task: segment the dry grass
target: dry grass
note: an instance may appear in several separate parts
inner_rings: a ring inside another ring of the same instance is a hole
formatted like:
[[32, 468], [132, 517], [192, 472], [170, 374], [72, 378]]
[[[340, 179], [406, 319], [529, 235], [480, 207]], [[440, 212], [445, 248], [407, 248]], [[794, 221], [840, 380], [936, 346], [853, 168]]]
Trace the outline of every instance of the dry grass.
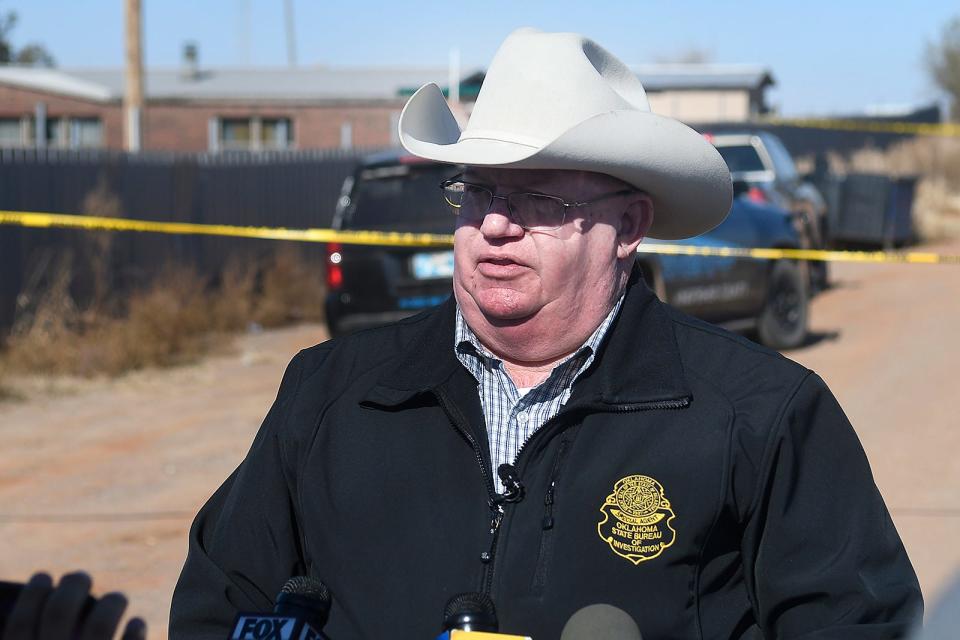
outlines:
[[292, 323], [313, 320], [318, 321], [323, 319], [323, 303], [325, 292], [324, 283], [317, 272], [300, 259], [294, 248], [285, 248], [277, 253], [272, 261], [264, 271], [260, 295], [256, 302], [254, 309], [253, 320], [264, 327], [274, 327]]
[[[5, 340], [0, 335], [0, 399], [17, 396], [17, 381], [24, 373], [45, 376], [115, 376], [131, 370], [175, 365], [193, 361], [225, 342], [228, 335], [253, 326], [275, 327], [300, 321], [322, 321], [324, 290], [322, 271], [304, 261], [299, 247], [286, 245], [266, 259], [252, 260], [248, 256], [232, 258], [216, 278], [203, 277], [190, 267], [167, 265], [143, 289], [120, 294], [115, 287], [114, 233], [102, 231], [84, 232], [75, 254], [58, 246], [38, 254], [18, 300], [14, 325]], [[111, 188], [108, 174], [102, 173], [83, 201], [84, 214], [117, 218], [123, 206]], [[85, 302], [78, 306], [72, 293], [82, 290]]]
[[884, 151], [876, 149], [865, 149], [855, 152], [848, 160], [835, 154], [829, 157], [832, 172], [842, 174], [854, 172], [879, 173], [896, 177], [918, 177], [914, 201], [914, 217], [919, 235], [928, 240], [951, 237], [960, 237], [960, 139], [954, 138], [918, 137], [901, 142]]
[[255, 323], [275, 327], [292, 321], [322, 319], [323, 286], [320, 274], [308, 268], [293, 250], [281, 252], [262, 265], [238, 260], [230, 261], [215, 285], [190, 268], [170, 266], [162, 270], [149, 286], [118, 301], [117, 296], [99, 295], [87, 308], [79, 309], [70, 294], [72, 256], [62, 256], [46, 279], [42, 292], [27, 296], [33, 303], [21, 310], [0, 357], [0, 372], [89, 377], [100, 375], [116, 376], [129, 370], [176, 365], [193, 361], [225, 342], [226, 337]]
[[[105, 306], [110, 293], [110, 286], [112, 279], [112, 250], [115, 233], [107, 231], [90, 231], [83, 234], [83, 252], [91, 273], [93, 286], [91, 307], [99, 310]], [[85, 215], [116, 218], [122, 216], [122, 204], [118, 196], [111, 190], [106, 172], [100, 172], [96, 186], [86, 194], [82, 204], [82, 211]]]
[[244, 330], [252, 320], [258, 297], [257, 288], [258, 265], [248, 260], [242, 260], [236, 257], [230, 260], [221, 274], [216, 293], [210, 301], [210, 317], [215, 331], [227, 333]]
[[204, 280], [188, 269], [165, 269], [148, 289], [133, 294], [127, 302], [126, 314], [117, 317], [100, 313], [94, 308], [78, 311], [69, 292], [70, 269], [62, 266], [51, 285], [28, 315], [20, 317], [8, 339], [4, 361], [8, 370], [29, 373], [90, 376], [99, 374], [116, 375], [130, 369], [169, 365], [187, 361], [205, 352], [210, 347], [215, 321], [208, 305], [211, 294], [207, 293]]

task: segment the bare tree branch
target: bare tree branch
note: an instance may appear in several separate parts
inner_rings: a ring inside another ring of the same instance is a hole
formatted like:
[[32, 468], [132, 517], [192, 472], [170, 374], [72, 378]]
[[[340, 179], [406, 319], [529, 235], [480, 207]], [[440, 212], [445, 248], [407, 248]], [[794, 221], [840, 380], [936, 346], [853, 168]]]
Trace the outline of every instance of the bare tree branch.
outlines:
[[960, 16], [954, 18], [944, 26], [941, 32], [939, 41], [927, 44], [925, 59], [927, 70], [935, 84], [946, 93], [951, 100], [951, 113], [954, 120], [960, 121]]

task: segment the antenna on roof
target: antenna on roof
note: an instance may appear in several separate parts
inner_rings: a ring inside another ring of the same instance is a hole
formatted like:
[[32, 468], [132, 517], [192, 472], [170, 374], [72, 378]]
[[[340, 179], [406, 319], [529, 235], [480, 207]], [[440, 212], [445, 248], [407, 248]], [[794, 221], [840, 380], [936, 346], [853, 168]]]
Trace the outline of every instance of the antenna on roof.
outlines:
[[193, 41], [188, 41], [183, 43], [181, 65], [181, 77], [187, 80], [196, 80], [200, 78], [199, 61], [199, 51], [197, 43]]
[[297, 67], [297, 55], [295, 33], [295, 28], [293, 0], [285, 0], [284, 4], [286, 35], [287, 55], [288, 67]]

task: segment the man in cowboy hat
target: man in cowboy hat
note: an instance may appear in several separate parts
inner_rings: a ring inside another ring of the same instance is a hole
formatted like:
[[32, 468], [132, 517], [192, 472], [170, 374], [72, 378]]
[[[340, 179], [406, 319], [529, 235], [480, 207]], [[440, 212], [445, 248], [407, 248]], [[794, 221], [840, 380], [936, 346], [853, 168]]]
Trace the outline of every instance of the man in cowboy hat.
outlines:
[[326, 632], [333, 638], [430, 637], [438, 632], [444, 602], [458, 592], [479, 591], [492, 596], [503, 632], [555, 639], [568, 618], [583, 606], [600, 601], [626, 610], [649, 638], [890, 638], [902, 635], [922, 609], [916, 577], [881, 499], [856, 436], [828, 389], [816, 375], [777, 354], [664, 306], [644, 285], [634, 265], [634, 252], [645, 235], [678, 239], [703, 232], [722, 221], [732, 201], [729, 173], [714, 148], [683, 124], [651, 113], [641, 84], [619, 60], [583, 36], [521, 30], [509, 36], [492, 62], [468, 125], [461, 132], [436, 85], [426, 85], [411, 98], [400, 119], [401, 143], [415, 155], [468, 168], [442, 184], [443, 194], [456, 216], [454, 295], [445, 305], [408, 320], [320, 345], [297, 354], [246, 460], [200, 511], [190, 534], [190, 551], [172, 603], [171, 637], [223, 638], [237, 610], [268, 610], [285, 579], [306, 573], [327, 583], [334, 601]]

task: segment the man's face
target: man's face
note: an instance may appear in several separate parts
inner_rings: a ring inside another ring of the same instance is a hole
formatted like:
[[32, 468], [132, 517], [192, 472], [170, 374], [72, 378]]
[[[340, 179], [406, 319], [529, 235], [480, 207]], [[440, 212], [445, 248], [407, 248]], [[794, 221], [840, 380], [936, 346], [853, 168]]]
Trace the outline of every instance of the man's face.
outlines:
[[[619, 217], [632, 196], [620, 196], [578, 208], [568, 208], [565, 223], [558, 229], [547, 231], [526, 231], [511, 217], [504, 199], [494, 199], [488, 213], [480, 219], [459, 218], [455, 238], [455, 260], [454, 289], [464, 315], [471, 326], [481, 318], [492, 326], [508, 327], [517, 325], [536, 317], [550, 319], [546, 328], [562, 330], [566, 323], [574, 323], [579, 314], [609, 308], [618, 292], [617, 262], [623, 259], [619, 234]], [[516, 192], [534, 192], [558, 196], [569, 202], [587, 201], [625, 188], [624, 183], [605, 175], [576, 171], [517, 170], [469, 168], [464, 177], [466, 181], [489, 186], [498, 196]]]

